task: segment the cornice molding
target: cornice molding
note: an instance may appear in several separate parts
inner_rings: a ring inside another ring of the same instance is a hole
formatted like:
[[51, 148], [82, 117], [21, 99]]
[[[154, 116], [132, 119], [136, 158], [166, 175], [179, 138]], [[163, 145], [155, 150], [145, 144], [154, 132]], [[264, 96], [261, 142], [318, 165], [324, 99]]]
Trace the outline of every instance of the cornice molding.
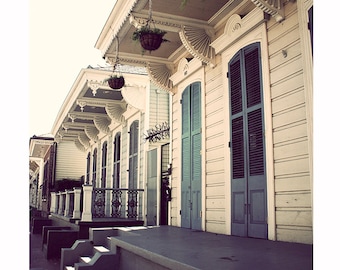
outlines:
[[233, 14], [228, 20], [224, 28], [224, 32], [221, 36], [211, 43], [211, 46], [215, 49], [215, 53], [218, 54], [222, 53], [225, 50], [248, 33], [264, 22], [268, 20], [268, 16], [264, 12], [259, 9], [254, 9], [243, 18], [237, 14]]
[[97, 99], [91, 98], [86, 98], [82, 97], [84, 98], [78, 98], [76, 101], [77, 105], [79, 105], [80, 106], [82, 111], [85, 106], [92, 106], [101, 107], [105, 107], [109, 105], [113, 105], [116, 104], [120, 105], [125, 103], [124, 101], [120, 101], [103, 99], [95, 98]]
[[256, 6], [257, 7], [264, 12], [272, 16], [278, 22], [282, 22], [280, 21], [284, 20], [284, 13], [283, 4], [284, 0], [251, 0]]
[[[181, 16], [177, 16], [172, 14], [170, 18], [169, 14], [158, 12], [153, 12], [152, 18], [154, 26], [157, 28], [164, 30], [168, 32], [180, 32], [184, 25], [195, 28], [202, 28], [208, 31], [212, 31], [215, 29], [206, 22], [206, 21], [189, 18]], [[132, 12], [130, 16], [129, 15], [129, 20], [130, 24], [136, 28], [140, 28], [146, 25], [148, 18], [148, 14], [136, 12]]]

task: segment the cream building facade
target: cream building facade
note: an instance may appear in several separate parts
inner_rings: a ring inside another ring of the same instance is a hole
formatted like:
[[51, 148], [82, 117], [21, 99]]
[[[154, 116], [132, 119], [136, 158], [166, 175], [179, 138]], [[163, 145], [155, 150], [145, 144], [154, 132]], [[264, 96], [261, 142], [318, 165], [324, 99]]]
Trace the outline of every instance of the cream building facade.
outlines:
[[[109, 63], [113, 64], [116, 51], [116, 37], [120, 40], [120, 61], [125, 64], [146, 67], [152, 83], [168, 93], [171, 102], [170, 115], [170, 152], [171, 174], [170, 178], [171, 196], [169, 205], [168, 221], [170, 225], [217, 233], [300, 243], [313, 243], [313, 102], [312, 1], [268, 1], [264, 0], [206, 1], [186, 1], [184, 8], [180, 8], [181, 1], [173, 3], [155, 0], [127, 1], [118, 0], [113, 9], [98, 39], [96, 46]], [[139, 46], [131, 41], [132, 32], [146, 23], [151, 8], [155, 26], [168, 32], [164, 37], [171, 41], [163, 43], [157, 51], [142, 54]]]

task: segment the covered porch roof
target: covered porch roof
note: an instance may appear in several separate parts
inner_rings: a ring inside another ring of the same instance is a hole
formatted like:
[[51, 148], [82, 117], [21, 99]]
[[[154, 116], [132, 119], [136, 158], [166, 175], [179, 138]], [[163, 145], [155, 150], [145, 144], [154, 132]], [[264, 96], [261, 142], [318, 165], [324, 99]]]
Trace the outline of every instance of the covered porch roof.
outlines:
[[145, 99], [141, 98], [135, 100], [136, 92], [139, 97], [145, 94], [145, 87], [149, 84], [149, 80], [146, 75], [145, 68], [121, 67], [120, 71], [124, 75], [125, 81], [125, 86], [121, 89], [115, 90], [110, 88], [106, 80], [112, 75], [113, 70], [96, 68], [90, 66], [81, 70], [76, 79], [59, 112], [52, 128], [52, 132], [56, 142], [67, 141], [74, 142], [76, 146], [79, 150], [84, 151], [90, 147], [91, 143], [98, 141], [100, 137], [110, 132], [110, 125], [124, 122], [124, 113], [130, 105], [138, 109], [144, 109], [145, 103]]
[[[120, 63], [136, 66], [145, 66], [153, 83], [164, 90], [175, 93], [176, 91], [170, 78], [174, 73], [179, 60], [183, 58], [197, 58], [205, 64], [215, 66], [215, 53], [211, 43], [223, 32], [223, 28], [227, 20], [235, 13], [243, 17], [256, 7], [274, 17], [279, 21], [283, 19], [282, 5], [285, 0], [274, 1], [266, 0], [202, 0], [198, 1], [182, 0], [165, 1], [157, 0], [133, 0], [129, 1], [117, 0], [115, 5], [95, 45], [101, 52], [104, 59], [111, 64], [115, 63], [116, 58], [119, 54]], [[151, 11], [153, 22], [151, 26], [167, 31], [164, 38], [170, 41], [163, 43], [159, 49], [155, 51], [142, 53], [142, 49], [139, 43], [132, 40], [133, 32], [147, 23]]]

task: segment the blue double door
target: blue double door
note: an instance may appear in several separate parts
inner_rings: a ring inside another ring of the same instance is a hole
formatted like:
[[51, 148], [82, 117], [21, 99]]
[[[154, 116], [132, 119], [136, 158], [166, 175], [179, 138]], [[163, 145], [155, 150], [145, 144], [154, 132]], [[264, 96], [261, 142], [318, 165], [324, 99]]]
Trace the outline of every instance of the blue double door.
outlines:
[[182, 109], [182, 154], [181, 158], [182, 162], [181, 191], [181, 226], [185, 228], [190, 228], [194, 230], [202, 230], [202, 196], [201, 187], [202, 183], [201, 176], [201, 144], [202, 146], [201, 137], [201, 85], [199, 81], [187, 86], [183, 93], [181, 101]]
[[229, 63], [228, 76], [229, 82], [231, 137], [230, 148], [231, 146], [231, 231], [233, 235], [260, 238], [267, 238], [267, 194], [266, 181], [265, 146], [263, 111], [263, 104], [260, 45], [259, 43], [255, 43], [243, 48], [233, 57]]

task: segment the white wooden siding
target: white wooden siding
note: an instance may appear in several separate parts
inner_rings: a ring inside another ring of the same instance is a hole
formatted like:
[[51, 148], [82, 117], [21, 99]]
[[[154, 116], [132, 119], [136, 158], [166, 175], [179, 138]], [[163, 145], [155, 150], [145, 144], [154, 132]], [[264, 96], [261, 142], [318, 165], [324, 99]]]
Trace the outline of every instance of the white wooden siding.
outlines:
[[180, 205], [179, 196], [181, 189], [181, 170], [180, 166], [181, 166], [180, 162], [181, 146], [181, 115], [180, 101], [181, 97], [178, 93], [172, 97], [172, 124], [170, 127], [172, 130], [172, 150], [171, 148], [172, 154], [172, 171], [171, 182], [172, 194], [171, 192], [172, 197], [170, 207], [170, 214], [171, 216], [170, 225], [176, 226], [180, 226], [180, 217], [179, 213], [180, 209], [179, 207]]
[[205, 111], [206, 115], [201, 117], [205, 117], [206, 131], [205, 129], [206, 139], [206, 196], [206, 230], [210, 232], [226, 234], [226, 214], [225, 210], [226, 206], [225, 181], [226, 177], [225, 172], [225, 144], [224, 140], [226, 127], [225, 126], [225, 116], [222, 81], [222, 65], [220, 64], [213, 69], [206, 67], [206, 83], [205, 87], [203, 86], [205, 97]]
[[[311, 173], [308, 144], [310, 139], [307, 132], [306, 103], [306, 96], [303, 78], [303, 63], [301, 53], [301, 47], [296, 4], [290, 3], [285, 6], [286, 19], [281, 23], [276, 23], [273, 19], [268, 22], [268, 44], [270, 71], [273, 123], [274, 164], [275, 186], [276, 228], [277, 240], [307, 243], [312, 243], [312, 217], [311, 202], [312, 204], [310, 181]], [[288, 54], [285, 58], [283, 51]]]
[[74, 142], [67, 141], [63, 141], [58, 143], [57, 147], [56, 164], [56, 180], [69, 179], [76, 180], [80, 180], [81, 176], [84, 176], [86, 172], [86, 162], [87, 152], [82, 152], [76, 147]]

